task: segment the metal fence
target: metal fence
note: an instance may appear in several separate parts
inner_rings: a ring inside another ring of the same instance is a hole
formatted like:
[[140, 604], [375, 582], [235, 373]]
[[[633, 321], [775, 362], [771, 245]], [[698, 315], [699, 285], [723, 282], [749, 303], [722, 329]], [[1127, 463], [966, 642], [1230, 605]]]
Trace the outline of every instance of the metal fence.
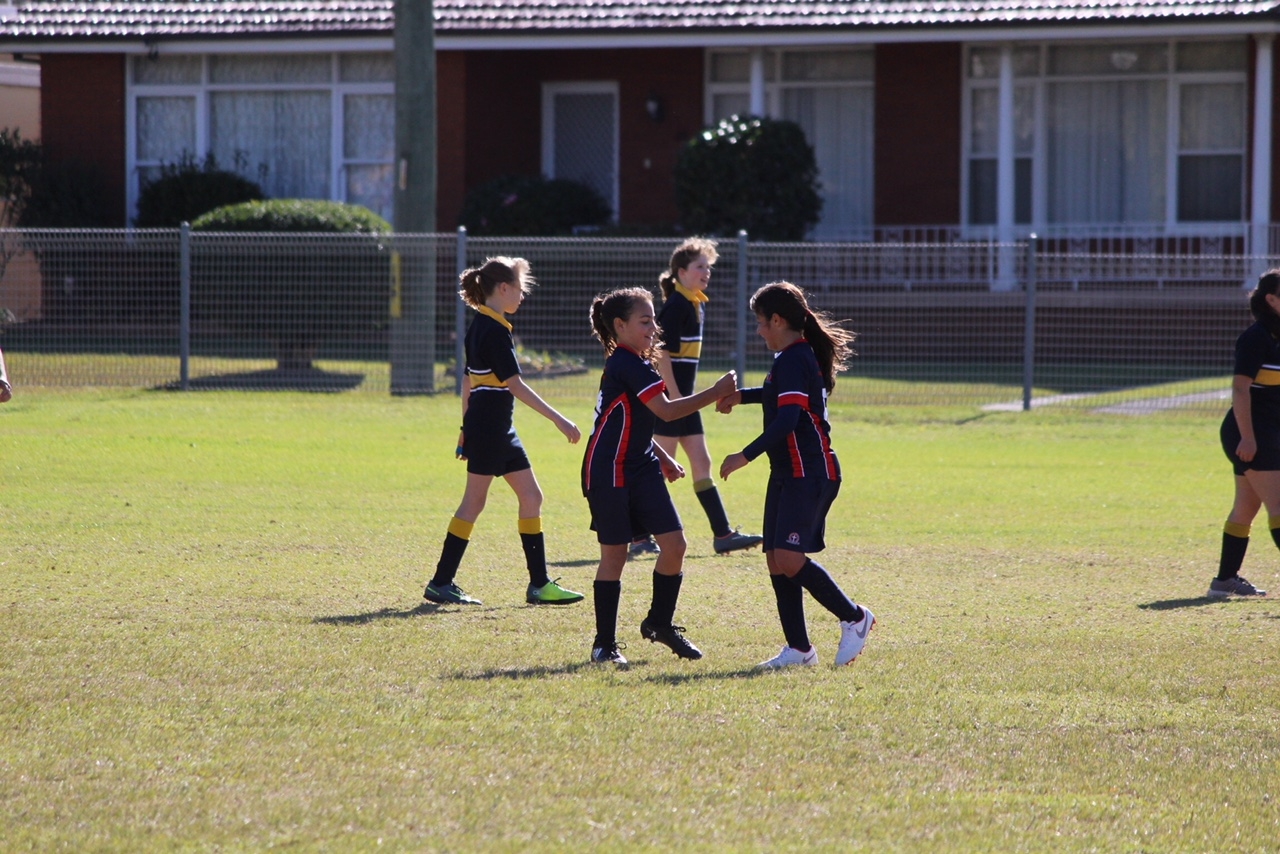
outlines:
[[[654, 288], [674, 245], [667, 239], [557, 238], [468, 238], [464, 233], [385, 236], [191, 233], [178, 230], [0, 231], [0, 338], [15, 385], [295, 389], [317, 391], [452, 392], [466, 312], [456, 294], [458, 271], [497, 254], [529, 258], [538, 285], [513, 321], [528, 375], [544, 395], [592, 397], [603, 356], [586, 320], [591, 299], [601, 291], [638, 284]], [[931, 243], [760, 243], [723, 240], [709, 292], [703, 358], [705, 372], [733, 367], [758, 375], [771, 359], [755, 336], [745, 297], [767, 281], [789, 280], [805, 288], [815, 306], [845, 320], [858, 333], [856, 357], [837, 394], [864, 403], [1008, 406], [1055, 404], [1137, 411], [1173, 406], [1223, 408], [1235, 336], [1250, 322], [1243, 289], [1271, 260], [1226, 252], [1220, 244], [1167, 246], [1156, 252], [1054, 239], [1005, 243], [957, 239]], [[416, 359], [427, 367], [414, 373], [403, 366]]]

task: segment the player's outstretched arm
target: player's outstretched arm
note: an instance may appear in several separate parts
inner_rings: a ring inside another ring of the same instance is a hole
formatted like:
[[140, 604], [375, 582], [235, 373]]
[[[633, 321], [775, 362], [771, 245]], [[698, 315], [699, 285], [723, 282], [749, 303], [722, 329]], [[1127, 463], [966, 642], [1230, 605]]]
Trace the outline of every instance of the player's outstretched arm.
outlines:
[[507, 380], [508, 387], [515, 398], [550, 420], [571, 443], [577, 443], [581, 437], [580, 430], [573, 422], [566, 418], [542, 399], [534, 390], [527, 385], [519, 375], [515, 375]]

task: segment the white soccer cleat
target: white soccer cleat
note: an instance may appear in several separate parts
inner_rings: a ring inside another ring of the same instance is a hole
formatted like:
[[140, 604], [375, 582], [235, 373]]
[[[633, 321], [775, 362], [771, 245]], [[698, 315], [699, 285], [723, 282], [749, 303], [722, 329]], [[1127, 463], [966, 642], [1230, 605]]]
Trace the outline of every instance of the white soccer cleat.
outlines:
[[788, 646], [784, 646], [778, 655], [757, 665], [757, 669], [779, 669], [792, 666], [815, 666], [818, 662], [816, 647], [811, 646], [807, 653]]
[[852, 622], [840, 621], [841, 635], [835, 662], [838, 667], [852, 663], [862, 651], [866, 643], [869, 632], [874, 627], [876, 620], [870, 609], [863, 607], [864, 616], [861, 620]]

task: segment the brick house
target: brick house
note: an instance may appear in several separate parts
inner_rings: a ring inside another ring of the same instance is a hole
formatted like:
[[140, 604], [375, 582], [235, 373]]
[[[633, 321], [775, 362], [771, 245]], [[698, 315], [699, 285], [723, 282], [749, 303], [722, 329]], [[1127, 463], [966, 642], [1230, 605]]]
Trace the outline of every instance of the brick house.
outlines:
[[[1276, 133], [1274, 35], [1280, 25], [1280, 1], [966, 0], [931, 5], [897, 0], [733, 2], [708, 0], [437, 0], [439, 227], [453, 226], [467, 190], [502, 173], [539, 173], [582, 180], [600, 189], [622, 224], [676, 222], [672, 171], [680, 145], [718, 117], [749, 112], [793, 119], [804, 128], [819, 161], [825, 204], [814, 238], [995, 234], [1181, 236], [1265, 247], [1280, 198], [1272, 163]], [[163, 3], [134, 0], [16, 0], [0, 9], [0, 50], [42, 58], [42, 139], [53, 157], [92, 165], [106, 180], [118, 224], [127, 224], [144, 176], [185, 153], [212, 153], [262, 182], [269, 195], [348, 199], [390, 215], [394, 152], [393, 0], [191, 0]]]

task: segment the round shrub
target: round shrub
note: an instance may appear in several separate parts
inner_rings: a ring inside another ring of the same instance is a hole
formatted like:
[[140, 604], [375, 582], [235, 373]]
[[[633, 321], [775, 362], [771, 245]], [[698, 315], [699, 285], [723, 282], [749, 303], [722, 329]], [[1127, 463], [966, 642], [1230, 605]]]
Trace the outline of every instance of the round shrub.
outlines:
[[555, 236], [572, 234], [576, 228], [601, 226], [608, 221], [612, 213], [610, 207], [595, 190], [581, 183], [565, 179], [548, 180], [540, 176], [518, 175], [505, 175], [477, 187], [467, 194], [459, 222], [475, 235], [528, 236]]
[[362, 206], [330, 201], [306, 199], [276, 199], [272, 200], [244, 202], [212, 210], [191, 222], [192, 229], [198, 231], [312, 233], [384, 234], [392, 232], [391, 225], [382, 217]]
[[188, 154], [177, 163], [163, 166], [159, 177], [145, 183], [140, 192], [135, 226], [142, 228], [175, 228], [184, 222], [191, 223], [201, 215], [217, 208], [241, 202], [264, 199], [265, 195], [258, 184], [234, 172], [219, 168], [215, 158], [211, 153], [200, 166]]
[[818, 171], [813, 151], [800, 127], [793, 122], [768, 118], [732, 116], [705, 130], [682, 147], [675, 170], [676, 200], [687, 232], [729, 236], [744, 228], [752, 238], [767, 240], [800, 240], [819, 219], [822, 203], [818, 188]]

